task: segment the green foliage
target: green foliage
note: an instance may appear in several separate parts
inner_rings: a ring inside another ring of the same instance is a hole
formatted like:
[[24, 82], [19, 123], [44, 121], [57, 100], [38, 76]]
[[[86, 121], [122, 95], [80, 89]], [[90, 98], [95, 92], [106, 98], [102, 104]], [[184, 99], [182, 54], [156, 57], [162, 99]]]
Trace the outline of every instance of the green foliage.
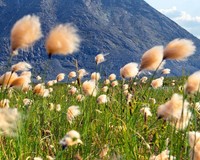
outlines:
[[[102, 159], [127, 159], [144, 160], [149, 159], [151, 155], [157, 155], [166, 149], [170, 149], [170, 154], [176, 157], [176, 159], [189, 159], [189, 147], [187, 134], [189, 130], [199, 130], [198, 120], [200, 119], [199, 114], [196, 110], [192, 109], [193, 117], [189, 126], [184, 131], [177, 130], [167, 122], [161, 119], [157, 119], [157, 107], [170, 99], [173, 93], [183, 94], [183, 90], [180, 89], [185, 82], [185, 78], [176, 78], [174, 87], [171, 85], [173, 78], [165, 78], [163, 88], [154, 89], [148, 86], [148, 84], [143, 84], [138, 81], [136, 86], [132, 84], [128, 91], [134, 95], [128, 104], [122, 89], [122, 82], [117, 86], [113, 88], [109, 86], [109, 90], [107, 94], [110, 100], [105, 104], [96, 104], [97, 97], [87, 96], [83, 101], [79, 102], [76, 99], [77, 94], [72, 95], [68, 93], [69, 88], [67, 84], [58, 84], [53, 86], [53, 92], [46, 99], [31, 92], [25, 93], [13, 90], [12, 97], [5, 96], [10, 100], [10, 107], [17, 107], [22, 116], [18, 128], [18, 132], [16, 137], [8, 137], [1, 134], [0, 141], [0, 159], [17, 159], [24, 160], [28, 158], [41, 157], [46, 160], [48, 156], [54, 157], [59, 160], [64, 159], [73, 159], [78, 154], [84, 159], [100, 159], [100, 153], [105, 146], [109, 148], [107, 155]], [[77, 130], [80, 134], [83, 145], [68, 146], [64, 151], [59, 142], [69, 130]], [[80, 107], [81, 115], [75, 118], [71, 124], [67, 121], [67, 109], [72, 105], [76, 105]], [[152, 113], [152, 117], [145, 118], [140, 109], [146, 106], [150, 107]], [[48, 107], [50, 103], [61, 105], [61, 110], [57, 112], [55, 108]], [[28, 98], [33, 101], [31, 105], [26, 106], [22, 103], [24, 98]], [[195, 97], [188, 97], [191, 104], [200, 100]], [[82, 92], [81, 87], [76, 85], [80, 94]], [[156, 102], [155, 104], [148, 98], [155, 98]], [[168, 146], [166, 144], [166, 139], [169, 139]], [[4, 92], [1, 92], [1, 97], [3, 97]], [[98, 95], [104, 93], [100, 91]], [[102, 83], [98, 85], [102, 87]]]

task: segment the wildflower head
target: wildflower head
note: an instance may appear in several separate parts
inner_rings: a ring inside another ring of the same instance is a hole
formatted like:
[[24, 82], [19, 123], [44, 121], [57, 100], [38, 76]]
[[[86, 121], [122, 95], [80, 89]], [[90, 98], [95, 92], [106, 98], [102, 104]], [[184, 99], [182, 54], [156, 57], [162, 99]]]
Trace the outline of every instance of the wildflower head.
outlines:
[[109, 75], [109, 79], [110, 81], [114, 81], [116, 79], [116, 75], [114, 73]]
[[59, 73], [56, 78], [57, 82], [59, 82], [63, 80], [64, 80], [65, 76], [65, 73]]
[[67, 119], [69, 122], [71, 124], [75, 117], [76, 117], [81, 114], [79, 107], [80, 106], [70, 106], [67, 111]]
[[104, 94], [100, 95], [97, 99], [97, 103], [99, 104], [103, 104], [108, 102], [108, 97]]
[[136, 76], [138, 72], [138, 67], [137, 69], [138, 65], [139, 64], [135, 63], [131, 62], [133, 63], [129, 63], [125, 65], [125, 66], [120, 69], [120, 74], [122, 77], [123, 78], [132, 78]]
[[101, 74], [97, 72], [93, 72], [91, 75], [91, 80], [98, 81], [99, 81], [101, 77], [100, 75]]
[[85, 69], [79, 69], [78, 72], [78, 78], [80, 79], [84, 78], [82, 77], [88, 74]]
[[200, 89], [200, 71], [198, 71], [189, 76], [186, 84], [185, 85], [185, 91], [188, 93], [194, 93], [199, 91]]
[[160, 88], [158, 87], [162, 87], [163, 83], [163, 79], [165, 78], [161, 77], [159, 78], [158, 78], [154, 80], [151, 82], [151, 86], [155, 89]]
[[176, 39], [172, 41], [165, 47], [164, 51], [164, 55], [163, 59], [168, 59], [183, 60], [188, 57], [192, 55], [196, 50], [196, 48], [191, 40], [185, 39]]
[[191, 149], [190, 151], [190, 155], [191, 159], [195, 160], [199, 160], [200, 158], [200, 151], [199, 153], [200, 147], [200, 132], [191, 131], [190, 133], [189, 131], [189, 144]]
[[141, 62], [140, 71], [143, 70], [154, 70], [158, 69], [161, 64], [161, 63], [163, 60], [163, 46], [156, 46], [152, 48], [144, 53], [142, 57]]
[[78, 34], [77, 33], [77, 29], [73, 26], [70, 24], [60, 24], [51, 30], [46, 40], [46, 47], [45, 45], [48, 55], [50, 56], [53, 54], [59, 54], [64, 55], [71, 54], [74, 52], [78, 51], [80, 43], [80, 38]]
[[95, 58], [95, 59], [97, 65], [105, 61], [104, 54], [100, 53], [102, 54], [98, 54]]
[[18, 122], [20, 118], [20, 114], [16, 108], [12, 109], [14, 108], [0, 108], [0, 122], [1, 120], [0, 127], [0, 134], [6, 135], [9, 136], [14, 136], [16, 135], [17, 125]]
[[39, 19], [40, 18], [34, 15], [27, 15], [23, 17], [15, 23], [11, 31], [11, 47], [12, 51], [14, 51], [18, 49], [22, 49], [27, 48], [33, 44], [36, 41], [42, 37], [41, 26]]
[[76, 131], [74, 130], [69, 131], [62, 139], [61, 139], [59, 143], [61, 144], [63, 149], [64, 149], [69, 146], [72, 146], [78, 144], [83, 144], [83, 143], [80, 138], [80, 134]]
[[85, 81], [82, 85], [82, 89], [85, 94], [85, 95], [89, 95], [96, 96], [97, 92], [97, 88], [95, 84], [95, 81], [89, 80], [91, 81]]
[[27, 71], [31, 69], [33, 67], [28, 63], [24, 62], [20, 62], [14, 65], [12, 65], [11, 70], [12, 72], [23, 71]]
[[76, 72], [75, 71], [71, 71], [68, 75], [68, 78], [72, 79], [70, 78], [75, 78], [76, 76]]
[[168, 68], [162, 70], [162, 74], [166, 74], [164, 75], [169, 74], [170, 74], [170, 71], [172, 71]]

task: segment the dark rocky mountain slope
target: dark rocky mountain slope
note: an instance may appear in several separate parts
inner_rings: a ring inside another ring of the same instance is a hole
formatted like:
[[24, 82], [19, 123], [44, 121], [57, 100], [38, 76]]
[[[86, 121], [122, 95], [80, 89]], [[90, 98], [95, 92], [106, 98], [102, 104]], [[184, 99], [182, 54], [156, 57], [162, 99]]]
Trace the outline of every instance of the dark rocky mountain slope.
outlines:
[[[44, 37], [39, 41], [28, 51], [21, 51], [18, 56], [14, 57], [12, 63], [14, 63], [22, 60], [30, 62], [34, 67], [33, 72], [35, 75], [43, 73], [46, 74], [48, 79], [53, 78], [60, 72], [64, 72], [67, 73], [75, 68], [73, 63], [74, 59], [78, 60], [80, 68], [85, 68], [88, 72], [96, 71], [96, 67], [94, 59], [95, 55], [101, 52], [110, 54], [106, 58], [106, 62], [100, 64], [102, 72], [106, 75], [114, 72], [119, 75], [119, 69], [124, 65], [132, 61], [139, 63], [143, 53], [150, 48], [156, 45], [165, 45], [170, 41], [176, 38], [187, 38], [193, 40], [197, 48], [197, 52], [185, 62], [168, 61], [165, 67], [169, 67], [174, 75], [181, 75], [183, 70], [185, 70], [187, 74], [197, 70], [200, 68], [199, 58], [200, 52], [200, 40], [195, 37], [168, 18], [157, 11], [142, 0], [47, 0], [4, 0], [0, 2], [0, 42], [1, 44], [0, 49], [1, 55], [0, 59], [2, 71], [7, 62], [10, 53], [9, 48], [10, 41], [9, 38], [11, 28], [16, 21], [25, 15], [30, 14], [37, 14], [41, 19]], [[45, 37], [51, 28], [52, 27], [60, 23], [73, 23], [79, 30], [82, 40], [80, 51], [74, 54], [65, 57], [61, 56], [54, 56], [50, 63], [46, 60], [48, 59], [44, 46]]]

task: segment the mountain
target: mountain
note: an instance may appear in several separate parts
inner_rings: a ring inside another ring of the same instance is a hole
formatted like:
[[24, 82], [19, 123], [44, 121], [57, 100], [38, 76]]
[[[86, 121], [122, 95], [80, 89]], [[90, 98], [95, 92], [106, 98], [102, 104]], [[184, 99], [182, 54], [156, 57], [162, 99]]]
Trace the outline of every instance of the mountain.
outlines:
[[[142, 55], [145, 51], [156, 45], [165, 45], [170, 41], [176, 38], [187, 38], [192, 40], [195, 44], [197, 48], [197, 52], [186, 61], [182, 62], [172, 61], [167, 61], [166, 67], [169, 67], [174, 75], [181, 75], [183, 70], [187, 73], [191, 73], [199, 69], [200, 67], [199, 59], [200, 61], [200, 40], [198, 39], [171, 20], [160, 13], [142, 0], [47, 0], [14, 0], [2, 0], [0, 3], [0, 14], [1, 18], [0, 23], [0, 44], [1, 42], [0, 51], [2, 56], [0, 58], [1, 66], [1, 72], [4, 70], [7, 64], [10, 52], [9, 46], [10, 42], [9, 38], [11, 28], [16, 21], [25, 15], [30, 14], [34, 14], [40, 16], [43, 32], [43, 38], [35, 44], [32, 48], [27, 51], [21, 51], [18, 56], [13, 58], [12, 63], [24, 60], [29, 62], [33, 65], [34, 69], [32, 70], [34, 75], [41, 74], [46, 75], [48, 80], [54, 78], [58, 73], [63, 72], [67, 73], [70, 71], [75, 70], [74, 63], [74, 59], [78, 60], [79, 66], [81, 68], [85, 68], [88, 72], [101, 71], [104, 76], [114, 72], [119, 76], [119, 69], [125, 64], [133, 61], [139, 63]], [[75, 54], [63, 57], [64, 56], [53, 56], [52, 60], [49, 61], [44, 47], [45, 38], [52, 27], [60, 23], [73, 23], [79, 29], [79, 33], [82, 39], [80, 50]], [[95, 64], [94, 57], [101, 52], [110, 54], [106, 56], [106, 62], [100, 64], [97, 69]]]

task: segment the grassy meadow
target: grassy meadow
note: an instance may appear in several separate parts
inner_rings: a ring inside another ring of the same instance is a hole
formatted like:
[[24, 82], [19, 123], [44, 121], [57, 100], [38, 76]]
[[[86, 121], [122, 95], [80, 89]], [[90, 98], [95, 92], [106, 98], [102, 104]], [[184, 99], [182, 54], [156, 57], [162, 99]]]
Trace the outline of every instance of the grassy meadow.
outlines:
[[[199, 112], [191, 106], [193, 116], [188, 127], [183, 130], [178, 130], [169, 123], [161, 119], [157, 118], [157, 107], [169, 100], [174, 93], [178, 93], [184, 95], [183, 88], [186, 78], [183, 77], [175, 78], [165, 78], [163, 87], [155, 89], [149, 86], [149, 81], [143, 83], [139, 80], [135, 78], [135, 84], [130, 81], [125, 82], [119, 81], [118, 85], [112, 88], [111, 84], [106, 85], [110, 89], [105, 93], [100, 90], [104, 86], [103, 81], [98, 83], [99, 91], [96, 97], [90, 96], [85, 96], [84, 100], [80, 101], [77, 100], [77, 94], [83, 94], [82, 87], [75, 83], [58, 83], [51, 87], [53, 90], [48, 97], [44, 97], [34, 94], [32, 90], [25, 92], [14, 90], [10, 91], [6, 90], [2, 90], [1, 94], [1, 98], [6, 98], [10, 100], [10, 106], [17, 108], [21, 115], [17, 131], [17, 135], [11, 137], [2, 135], [0, 138], [0, 159], [18, 159], [23, 160], [38, 157], [45, 159], [53, 158], [58, 159], [126, 159], [144, 160], [149, 159], [153, 154], [157, 155], [168, 148], [170, 154], [176, 157], [176, 159], [189, 159], [189, 152], [188, 131], [193, 130], [199, 130]], [[59, 142], [69, 130], [75, 130], [80, 133], [83, 144], [69, 146], [63, 150]], [[67, 117], [67, 110], [71, 105], [79, 106], [81, 114], [74, 119], [70, 124]], [[106, 104], [97, 104], [97, 97], [102, 94], [106, 94], [109, 100]], [[124, 94], [123, 83], [129, 84], [128, 91], [134, 96], [127, 102], [127, 95]], [[147, 117], [139, 111], [143, 107], [149, 107], [152, 113], [152, 116]], [[198, 96], [187, 97], [191, 105], [199, 101]], [[22, 102], [26, 98], [32, 100], [31, 104], [26, 105]], [[73, 85], [77, 88], [77, 93], [71, 93], [70, 90]], [[60, 111], [56, 107], [59, 103], [61, 107]], [[155, 98], [154, 102], [151, 98]]]

